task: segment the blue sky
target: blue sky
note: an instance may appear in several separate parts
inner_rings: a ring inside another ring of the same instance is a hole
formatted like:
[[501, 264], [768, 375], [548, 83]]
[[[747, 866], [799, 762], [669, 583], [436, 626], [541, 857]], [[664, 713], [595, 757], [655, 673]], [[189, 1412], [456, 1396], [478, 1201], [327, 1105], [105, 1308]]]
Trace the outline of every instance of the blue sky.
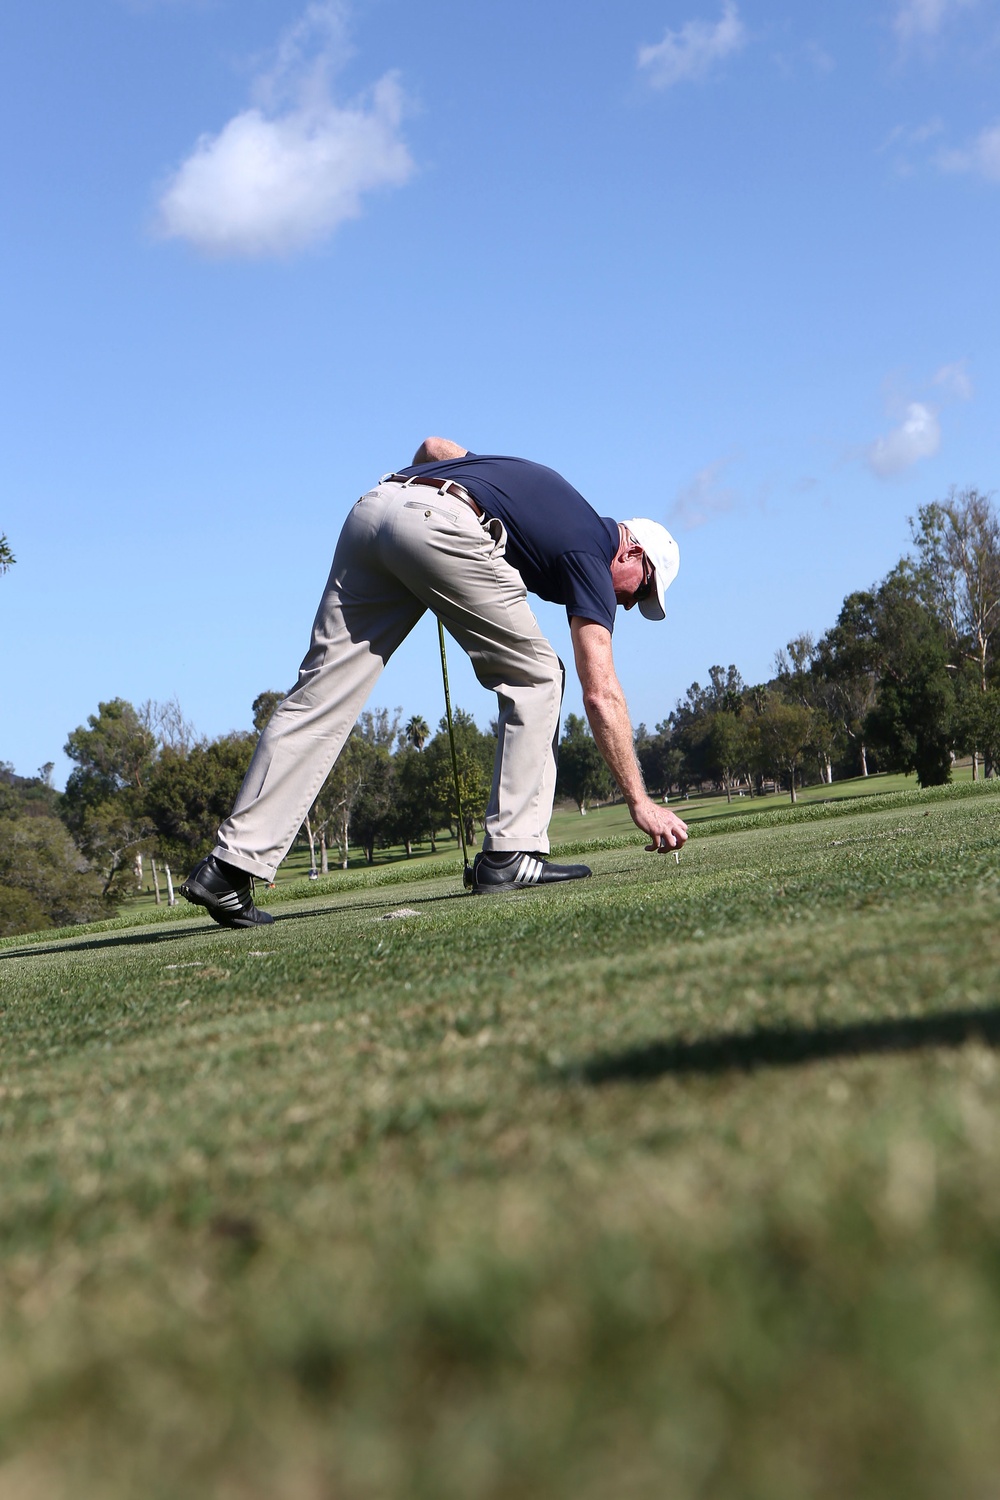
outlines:
[[[1000, 337], [996, 272], [1000, 231], [1000, 0], [845, 0], [836, 6], [761, 0], [579, 0], [571, 7], [516, 0], [352, 0], [30, 0], [0, 13], [2, 396], [0, 522], [19, 561], [0, 584], [4, 703], [0, 755], [25, 775], [52, 759], [63, 782], [65, 736], [106, 698], [177, 699], [204, 735], [247, 726], [256, 693], [292, 684], [343, 515], [360, 493], [436, 432], [481, 452], [514, 453], [556, 466], [606, 515], [653, 515], [678, 536], [682, 562], [662, 626], [620, 615], [614, 649], [634, 720], [655, 723], [717, 661], [760, 681], [788, 638], [831, 625], [845, 594], [882, 576], [908, 544], [907, 517], [954, 486], [999, 487]], [[386, 670], [372, 701], [437, 719], [442, 708], [433, 623], [425, 620]], [[485, 725], [493, 709], [453, 647], [453, 695]], [[563, 612], [541, 604], [538, 616], [563, 656], [570, 648]]]

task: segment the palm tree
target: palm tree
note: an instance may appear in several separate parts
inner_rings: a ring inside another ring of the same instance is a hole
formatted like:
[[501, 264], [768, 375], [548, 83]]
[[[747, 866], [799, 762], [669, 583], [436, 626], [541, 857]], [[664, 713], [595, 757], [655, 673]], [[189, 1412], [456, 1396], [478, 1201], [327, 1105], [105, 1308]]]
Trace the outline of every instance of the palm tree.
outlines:
[[418, 715], [414, 715], [409, 720], [404, 729], [404, 734], [406, 741], [413, 745], [417, 750], [421, 750], [430, 733], [429, 727], [425, 719]]

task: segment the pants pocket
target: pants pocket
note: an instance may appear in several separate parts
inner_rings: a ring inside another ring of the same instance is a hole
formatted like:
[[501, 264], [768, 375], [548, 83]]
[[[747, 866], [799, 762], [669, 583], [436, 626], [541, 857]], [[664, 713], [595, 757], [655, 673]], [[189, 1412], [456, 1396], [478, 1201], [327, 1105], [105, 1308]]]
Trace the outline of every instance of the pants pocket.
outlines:
[[433, 514], [439, 517], [443, 517], [457, 524], [459, 517], [455, 510], [445, 507], [425, 503], [421, 501], [412, 500], [404, 502], [404, 509], [423, 510], [428, 516]]
[[480, 520], [480, 524], [487, 535], [491, 538], [493, 545], [490, 555], [495, 558], [505, 558], [507, 534], [502, 522], [497, 518], [483, 516]]

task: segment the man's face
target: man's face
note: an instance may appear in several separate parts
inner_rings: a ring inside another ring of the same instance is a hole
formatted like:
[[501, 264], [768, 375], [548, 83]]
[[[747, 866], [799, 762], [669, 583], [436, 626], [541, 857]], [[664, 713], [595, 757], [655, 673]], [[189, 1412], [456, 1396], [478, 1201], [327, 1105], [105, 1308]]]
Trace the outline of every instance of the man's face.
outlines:
[[628, 611], [648, 594], [653, 574], [653, 570], [642, 549], [626, 531], [626, 542], [611, 564], [611, 575], [617, 602]]

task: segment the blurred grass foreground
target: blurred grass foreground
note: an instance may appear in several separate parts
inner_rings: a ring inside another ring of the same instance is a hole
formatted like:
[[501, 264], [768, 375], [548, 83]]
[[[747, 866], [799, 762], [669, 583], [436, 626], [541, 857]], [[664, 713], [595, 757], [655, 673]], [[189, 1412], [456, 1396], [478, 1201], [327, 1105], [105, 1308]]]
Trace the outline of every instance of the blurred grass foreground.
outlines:
[[791, 1500], [995, 1495], [1000, 1471], [1000, 1072], [1000, 833], [998, 788], [991, 782], [733, 815], [697, 826], [680, 862], [646, 855], [635, 837], [578, 821], [571, 836], [594, 833], [591, 882], [482, 900], [464, 896], [455, 855], [278, 887], [268, 930], [225, 932], [188, 908], [126, 914], [98, 927], [0, 942], [0, 1495], [5, 1500], [265, 1500], [646, 1500]]

